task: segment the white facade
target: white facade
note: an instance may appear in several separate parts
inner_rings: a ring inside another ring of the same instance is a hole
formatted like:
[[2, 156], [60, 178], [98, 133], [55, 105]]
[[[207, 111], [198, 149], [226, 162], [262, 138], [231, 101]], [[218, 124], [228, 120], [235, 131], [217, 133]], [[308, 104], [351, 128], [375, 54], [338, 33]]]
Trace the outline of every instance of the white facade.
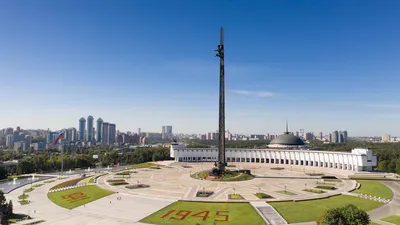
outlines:
[[[252, 149], [226, 148], [226, 162], [233, 162], [260, 163], [296, 165], [315, 167], [332, 168], [344, 170], [359, 171], [372, 171], [372, 167], [377, 166], [377, 159], [375, 155], [373, 155], [371, 149], [353, 149], [351, 153], [345, 152], [332, 152], [326, 151], [304, 150], [274, 149]], [[190, 148], [180, 145], [172, 145], [170, 149], [170, 156], [175, 159], [176, 162], [202, 162], [206, 161], [211, 162], [217, 161], [218, 148]]]

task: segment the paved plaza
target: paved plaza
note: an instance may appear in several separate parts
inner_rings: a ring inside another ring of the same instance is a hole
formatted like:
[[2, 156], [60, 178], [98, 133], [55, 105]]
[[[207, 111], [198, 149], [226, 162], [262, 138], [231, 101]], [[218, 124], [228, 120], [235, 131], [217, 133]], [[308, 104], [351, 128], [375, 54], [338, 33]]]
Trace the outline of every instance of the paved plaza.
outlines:
[[[317, 168], [298, 166], [286, 166], [278, 165], [284, 170], [272, 170], [278, 166], [267, 164], [237, 164], [237, 169], [250, 169], [256, 178], [247, 181], [229, 182], [221, 182], [193, 179], [190, 174], [212, 168], [213, 164], [209, 163], [175, 163], [171, 161], [159, 162], [164, 165], [161, 169], [152, 169], [148, 168], [136, 169], [136, 173], [132, 173], [130, 178], [125, 179], [131, 184], [141, 183], [150, 185], [150, 188], [130, 190], [123, 186], [112, 186], [107, 183], [107, 179], [120, 178], [113, 173], [100, 177], [95, 185], [117, 192], [111, 195], [71, 210], [65, 209], [56, 205], [47, 198], [47, 194], [50, 188], [65, 181], [79, 177], [79, 175], [70, 175], [68, 179], [58, 180], [40, 187], [29, 193], [30, 204], [21, 206], [18, 202], [18, 196], [22, 194], [24, 188], [29, 188], [29, 185], [15, 190], [5, 196], [14, 202], [15, 212], [31, 215], [34, 221], [42, 219], [47, 221], [41, 224], [79, 225], [140, 224], [139, 220], [178, 200], [187, 200], [228, 201], [228, 194], [233, 193], [241, 194], [245, 199], [240, 201], [248, 201], [257, 206], [267, 214], [271, 214], [272, 210], [267, 211], [268, 204], [264, 206], [258, 206], [266, 200], [260, 200], [253, 194], [257, 192], [263, 192], [273, 196], [275, 200], [289, 200], [311, 199], [327, 195], [331, 195], [348, 191], [355, 187], [355, 181], [346, 178], [354, 173], [349, 171], [325, 168]], [[371, 218], [378, 223], [380, 218], [400, 212], [400, 185], [390, 182], [386, 183], [394, 192], [394, 198], [392, 202], [370, 212]], [[342, 182], [335, 183], [337, 190], [329, 191], [325, 194], [316, 194], [303, 191], [304, 188], [314, 188], [318, 180], [307, 173], [321, 173], [343, 178]], [[202, 189], [216, 192], [208, 198], [199, 198], [195, 196], [198, 190]], [[286, 185], [286, 190], [296, 194], [292, 196], [278, 193], [277, 191], [283, 191]], [[302, 224], [316, 224], [312, 222]], [[16, 223], [23, 224], [28, 221]], [[276, 220], [280, 219], [275, 215]]]
[[[161, 169], [153, 169], [147, 168], [132, 170], [137, 172], [126, 178], [129, 183], [134, 184], [141, 183], [150, 185], [150, 188], [131, 190], [127, 189], [123, 186], [111, 186], [105, 181], [111, 179], [120, 179], [120, 176], [115, 176], [111, 174], [103, 177], [98, 182], [100, 186], [114, 191], [148, 197], [179, 200], [214, 201], [228, 201], [228, 194], [235, 193], [241, 194], [245, 199], [245, 201], [266, 201], [264, 200], [259, 200], [254, 194], [258, 192], [263, 192], [274, 197], [273, 201], [277, 201], [293, 199], [296, 200], [313, 198], [332, 195], [345, 192], [355, 187], [355, 181], [351, 180], [346, 180], [334, 183], [338, 189], [333, 191], [328, 191], [324, 194], [318, 194], [302, 191], [306, 188], [315, 188], [317, 182], [322, 180], [306, 174], [309, 173], [322, 173], [326, 175], [333, 175], [344, 178], [353, 173], [350, 171], [340, 171], [324, 168], [318, 168], [311, 170], [305, 167], [295, 166], [279, 166], [284, 170], [273, 170], [277, 165], [249, 164], [237, 164], [237, 169], [251, 169], [252, 173], [261, 177], [246, 181], [230, 182], [218, 182], [206, 180], [201, 180], [190, 178], [191, 174], [209, 169], [213, 167], [212, 163], [174, 163]], [[198, 190], [214, 191], [214, 194], [208, 198], [197, 198], [196, 194]], [[277, 192], [284, 191], [286, 186], [287, 191], [296, 194], [291, 196]]]

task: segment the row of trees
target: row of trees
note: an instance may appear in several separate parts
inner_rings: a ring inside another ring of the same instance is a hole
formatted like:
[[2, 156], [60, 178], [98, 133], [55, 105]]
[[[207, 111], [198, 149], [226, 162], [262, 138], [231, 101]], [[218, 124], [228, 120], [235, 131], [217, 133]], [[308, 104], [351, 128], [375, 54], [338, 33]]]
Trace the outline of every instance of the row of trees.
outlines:
[[0, 193], [0, 224], [8, 224], [7, 221], [9, 219], [14, 215], [13, 210], [13, 204], [11, 200], [10, 200], [8, 204], [7, 201], [5, 197], [3, 192], [1, 190]]
[[[116, 150], [100, 149], [86, 149], [86, 154], [80, 154], [76, 152], [68, 152], [64, 153], [64, 170], [79, 168], [95, 167], [97, 165], [105, 166], [118, 164], [133, 164], [151, 161], [161, 160], [165, 160], [170, 158], [169, 148], [163, 148], [149, 148], [127, 149]], [[17, 167], [17, 174], [22, 174], [40, 172], [57, 171], [61, 169], [62, 157], [60, 152], [46, 151], [29, 155], [20, 160]], [[92, 155], [98, 155], [99, 159], [94, 159]], [[1, 167], [0, 169], [0, 178], [1, 176]]]

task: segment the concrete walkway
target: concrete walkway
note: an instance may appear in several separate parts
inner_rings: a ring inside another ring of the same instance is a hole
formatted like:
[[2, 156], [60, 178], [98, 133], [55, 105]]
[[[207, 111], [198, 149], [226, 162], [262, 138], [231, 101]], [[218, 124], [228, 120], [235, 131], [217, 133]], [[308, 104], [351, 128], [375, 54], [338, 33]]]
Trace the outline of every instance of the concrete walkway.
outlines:
[[380, 181], [393, 191], [393, 199], [387, 204], [379, 208], [373, 210], [368, 213], [369, 214], [372, 221], [381, 224], [391, 224], [380, 220], [382, 218], [387, 217], [393, 215], [400, 214], [400, 185], [395, 182], [391, 181]]
[[266, 219], [268, 223], [270, 225], [280, 225], [287, 224], [287, 223], [283, 217], [270, 205], [265, 202], [250, 202], [250, 203], [260, 215], [264, 217], [265, 221]]

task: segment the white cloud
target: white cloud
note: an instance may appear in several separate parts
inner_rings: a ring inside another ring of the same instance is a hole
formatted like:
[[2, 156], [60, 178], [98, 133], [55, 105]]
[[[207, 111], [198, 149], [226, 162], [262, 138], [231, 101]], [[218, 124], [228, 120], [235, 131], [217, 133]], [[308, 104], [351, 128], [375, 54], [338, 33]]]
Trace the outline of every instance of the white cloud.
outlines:
[[242, 90], [232, 90], [232, 92], [236, 93], [236, 94], [249, 96], [258, 97], [271, 97], [276, 95], [275, 93], [269, 92], [250, 91]]

